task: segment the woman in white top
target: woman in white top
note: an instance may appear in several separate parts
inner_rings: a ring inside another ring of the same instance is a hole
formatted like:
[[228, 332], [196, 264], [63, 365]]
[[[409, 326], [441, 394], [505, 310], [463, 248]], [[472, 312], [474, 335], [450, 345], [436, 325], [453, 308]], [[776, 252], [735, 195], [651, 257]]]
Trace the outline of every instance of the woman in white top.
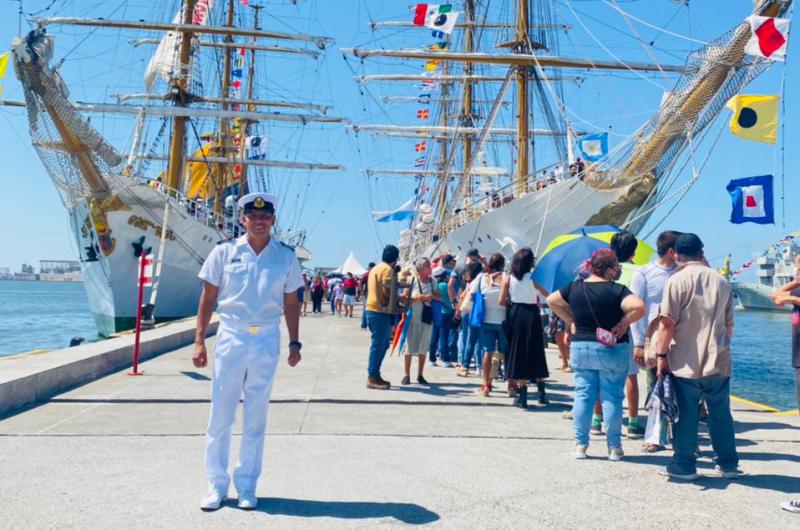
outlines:
[[534, 284], [530, 276], [534, 263], [534, 255], [530, 248], [525, 247], [515, 253], [512, 260], [511, 271], [503, 285], [498, 302], [503, 305], [510, 301], [505, 328], [508, 342], [506, 357], [506, 376], [517, 388], [515, 406], [527, 409], [527, 382], [532, 379], [537, 379], [540, 405], [548, 403], [545, 393], [544, 381], [549, 375], [545, 354], [543, 327]]
[[[485, 351], [483, 361], [483, 377], [484, 383], [478, 392], [487, 397], [492, 389], [491, 382], [494, 376], [492, 368], [499, 363], [506, 349], [506, 339], [502, 325], [506, 316], [506, 310], [499, 302], [501, 287], [503, 285], [505, 276], [503, 272], [505, 265], [505, 258], [501, 253], [496, 253], [491, 256], [486, 270], [470, 283], [469, 291], [472, 297], [484, 296], [485, 312], [483, 321], [480, 327], [480, 341]], [[498, 359], [495, 363], [491, 363], [494, 358]]]

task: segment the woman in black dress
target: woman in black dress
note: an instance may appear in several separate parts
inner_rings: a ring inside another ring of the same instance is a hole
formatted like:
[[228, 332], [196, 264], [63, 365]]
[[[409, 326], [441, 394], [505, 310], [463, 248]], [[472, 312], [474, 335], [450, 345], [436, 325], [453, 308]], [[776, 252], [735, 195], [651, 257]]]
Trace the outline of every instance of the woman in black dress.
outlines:
[[527, 380], [536, 379], [540, 404], [548, 403], [545, 391], [545, 380], [549, 375], [545, 354], [543, 327], [535, 286], [530, 276], [534, 263], [534, 255], [530, 248], [521, 249], [514, 254], [511, 266], [511, 273], [504, 282], [500, 294], [500, 305], [507, 305], [507, 314], [504, 328], [507, 339], [506, 367], [507, 377], [517, 389], [515, 406], [527, 409]]

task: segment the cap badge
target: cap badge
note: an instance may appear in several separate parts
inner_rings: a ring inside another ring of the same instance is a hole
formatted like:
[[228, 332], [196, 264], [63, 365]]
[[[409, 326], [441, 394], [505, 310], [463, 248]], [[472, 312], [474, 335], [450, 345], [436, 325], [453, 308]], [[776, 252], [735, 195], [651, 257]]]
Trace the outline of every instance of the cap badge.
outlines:
[[262, 197], [258, 197], [254, 200], [253, 205], [253, 207], [258, 209], [265, 208], [266, 204], [263, 198]]

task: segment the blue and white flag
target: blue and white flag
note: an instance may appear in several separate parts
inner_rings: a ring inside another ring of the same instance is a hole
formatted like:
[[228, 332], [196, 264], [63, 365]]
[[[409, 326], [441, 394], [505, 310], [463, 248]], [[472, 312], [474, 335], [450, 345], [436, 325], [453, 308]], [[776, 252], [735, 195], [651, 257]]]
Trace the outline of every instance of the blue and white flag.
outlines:
[[763, 224], [774, 224], [773, 187], [773, 175], [765, 175], [731, 180], [726, 188], [731, 197], [732, 203], [731, 222], [737, 224], [748, 222]]
[[392, 211], [373, 211], [372, 213], [373, 219], [377, 222], [381, 222], [402, 221], [411, 219], [414, 214], [414, 208], [415, 198], [412, 198], [398, 208]]
[[584, 159], [591, 162], [596, 162], [600, 160], [608, 154], [608, 133], [598, 133], [600, 134], [586, 135], [578, 139], [578, 147]]

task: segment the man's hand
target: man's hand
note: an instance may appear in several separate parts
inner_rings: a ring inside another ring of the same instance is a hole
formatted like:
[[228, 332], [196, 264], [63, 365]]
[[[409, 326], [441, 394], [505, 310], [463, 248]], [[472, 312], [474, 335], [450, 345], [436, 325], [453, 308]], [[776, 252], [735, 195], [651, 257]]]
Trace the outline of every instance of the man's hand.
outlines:
[[644, 348], [639, 346], [634, 347], [634, 359], [637, 364], [642, 367], [645, 367], [646, 363], [644, 355]]
[[300, 349], [296, 346], [292, 344], [289, 348], [290, 351], [288, 359], [288, 363], [290, 367], [294, 367], [301, 361], [301, 356]]
[[660, 377], [670, 371], [668, 362], [666, 357], [657, 357], [657, 376]]
[[195, 352], [192, 358], [193, 363], [195, 367], [200, 368], [207, 366], [207, 352], [205, 342], [205, 341], [199, 344], [195, 344]]
[[783, 306], [786, 302], [788, 300], [786, 300], [789, 295], [789, 293], [781, 292], [776, 292], [771, 295], [772, 299], [773, 297], [773, 302], [778, 306]]

